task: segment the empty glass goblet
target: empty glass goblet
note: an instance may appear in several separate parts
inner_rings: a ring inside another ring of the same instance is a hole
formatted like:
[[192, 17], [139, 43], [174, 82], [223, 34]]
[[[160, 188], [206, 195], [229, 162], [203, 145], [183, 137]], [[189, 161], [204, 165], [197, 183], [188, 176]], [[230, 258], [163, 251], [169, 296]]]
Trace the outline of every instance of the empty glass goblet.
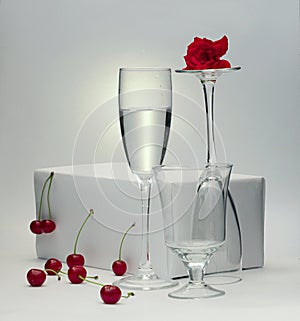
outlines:
[[213, 164], [209, 163], [204, 169], [195, 169], [178, 167], [162, 166], [154, 167], [153, 171], [158, 186], [162, 207], [165, 240], [167, 247], [179, 257], [187, 268], [189, 277], [189, 282], [181, 288], [169, 294], [170, 297], [187, 299], [213, 297], [225, 294], [224, 291], [213, 288], [204, 282], [205, 269], [214, 253], [224, 244], [226, 237], [226, 204], [228, 187], [232, 166], [231, 164]]

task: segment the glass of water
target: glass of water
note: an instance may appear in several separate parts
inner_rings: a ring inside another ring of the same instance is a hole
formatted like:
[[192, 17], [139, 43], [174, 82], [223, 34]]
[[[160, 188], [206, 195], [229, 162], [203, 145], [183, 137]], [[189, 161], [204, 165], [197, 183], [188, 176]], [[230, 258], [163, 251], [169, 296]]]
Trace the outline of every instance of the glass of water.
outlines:
[[152, 168], [162, 164], [166, 152], [169, 136], [171, 122], [172, 108], [172, 89], [171, 70], [168, 68], [121, 68], [119, 71], [119, 118], [123, 144], [128, 163], [132, 172], [134, 173], [137, 179], [141, 194], [142, 234], [142, 254], [139, 266], [135, 275], [123, 278], [114, 283], [124, 288], [147, 290], [158, 289], [172, 286], [178, 283], [171, 280], [166, 280], [159, 278], [153, 269], [150, 258], [150, 246], [149, 241], [150, 219], [149, 210], [153, 175]]

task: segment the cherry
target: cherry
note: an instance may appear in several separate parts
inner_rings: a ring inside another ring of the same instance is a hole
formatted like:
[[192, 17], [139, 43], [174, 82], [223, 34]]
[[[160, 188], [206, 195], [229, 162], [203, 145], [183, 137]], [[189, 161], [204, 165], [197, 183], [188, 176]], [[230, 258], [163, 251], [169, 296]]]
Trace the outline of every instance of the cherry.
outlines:
[[59, 271], [60, 273], [67, 274], [69, 279], [72, 282], [70, 283], [77, 284], [81, 283], [84, 281], [95, 283], [94, 282], [87, 279], [98, 279], [98, 276], [87, 276], [87, 272], [85, 268], [82, 266], [74, 266], [70, 268], [69, 269], [67, 273], [66, 273], [62, 271]]
[[61, 261], [55, 258], [51, 258], [47, 260], [44, 266], [45, 270], [46, 271], [48, 275], [56, 275], [60, 272], [62, 268], [62, 264]]
[[54, 231], [56, 227], [56, 225], [54, 221], [52, 220], [43, 220], [41, 223], [41, 228], [44, 233], [50, 233]]
[[101, 289], [100, 291], [100, 295], [104, 303], [109, 304], [113, 304], [117, 303], [120, 299], [122, 295], [120, 288], [116, 286], [110, 285], [104, 285]]
[[[43, 185], [41, 194], [40, 198], [40, 202], [38, 216], [37, 220], [32, 221], [30, 224], [30, 228], [31, 232], [35, 234], [50, 233], [54, 231], [56, 227], [56, 223], [52, 220], [51, 215], [50, 203], [49, 199], [50, 191], [54, 174], [54, 172], [51, 172], [47, 179], [45, 181]], [[41, 214], [43, 197], [46, 185], [49, 180], [49, 185], [47, 194], [48, 212], [49, 218], [50, 219], [41, 221]]]
[[121, 276], [125, 274], [127, 270], [127, 265], [125, 261], [121, 260], [117, 260], [115, 261], [114, 261], [112, 265], [112, 269], [116, 276]]
[[42, 228], [41, 227], [41, 221], [39, 220], [33, 220], [30, 224], [30, 229], [32, 233], [37, 234], [42, 234], [43, 232]]
[[76, 254], [75, 253], [68, 255], [68, 256], [66, 260], [68, 267], [77, 266], [83, 266], [85, 262], [84, 256], [81, 254]]
[[[113, 304], [117, 303], [120, 299], [121, 297], [125, 298], [129, 298], [130, 296], [134, 296], [134, 292], [128, 292], [127, 295], [122, 295], [122, 293], [119, 287], [111, 285], [106, 285], [93, 281], [86, 279], [89, 277], [84, 277], [82, 271], [81, 273], [79, 268], [81, 268], [86, 272], [83, 266], [79, 267], [73, 267], [69, 269], [68, 274], [69, 278], [72, 283], [82, 283], [80, 282], [86, 281], [93, 284], [101, 286], [100, 295], [100, 296], [104, 303], [109, 304]], [[74, 281], [76, 281], [77, 282], [73, 282], [73, 278], [71, 279], [69, 275], [69, 273], [74, 277]], [[79, 282], [78, 282], [78, 278], [83, 281]]]
[[45, 282], [46, 278], [46, 274], [43, 270], [37, 269], [30, 269], [27, 273], [27, 279], [30, 285], [34, 287], [39, 287]]
[[68, 271], [68, 277], [71, 282], [71, 283], [75, 284], [79, 284], [83, 282], [85, 279], [87, 275], [87, 273], [86, 269], [82, 266], [72, 266]]
[[78, 254], [76, 253], [78, 241], [79, 237], [84, 226], [90, 217], [90, 216], [94, 214], [94, 211], [91, 209], [88, 215], [82, 224], [77, 234], [76, 240], [75, 241], [73, 253], [68, 255], [66, 261], [69, 268], [73, 267], [74, 266], [83, 266], [85, 262], [84, 256], [82, 254]]
[[127, 269], [127, 265], [125, 261], [121, 259], [121, 255], [123, 243], [126, 236], [130, 230], [131, 229], [135, 226], [135, 223], [133, 223], [126, 231], [123, 236], [120, 244], [119, 251], [119, 256], [118, 260], [114, 261], [112, 265], [112, 269], [115, 274], [115, 275], [120, 276], [124, 275], [126, 273]]

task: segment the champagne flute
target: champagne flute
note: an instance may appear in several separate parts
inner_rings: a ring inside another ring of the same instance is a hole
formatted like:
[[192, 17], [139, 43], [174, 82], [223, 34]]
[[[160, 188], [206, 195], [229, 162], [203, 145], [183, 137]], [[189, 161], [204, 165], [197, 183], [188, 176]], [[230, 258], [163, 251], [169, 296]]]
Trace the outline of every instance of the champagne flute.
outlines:
[[159, 278], [153, 269], [150, 258], [150, 244], [149, 240], [150, 222], [150, 217], [149, 212], [152, 182], [152, 167], [162, 164], [166, 151], [170, 130], [172, 110], [172, 89], [171, 70], [168, 68], [121, 68], [119, 72], [119, 117], [123, 144], [128, 163], [132, 172], [136, 175], [141, 195], [142, 221], [142, 254], [136, 275], [125, 277], [114, 283], [119, 286], [125, 288], [145, 290], [150, 290], [164, 288], [174, 286], [177, 282], [170, 280], [166, 280]]

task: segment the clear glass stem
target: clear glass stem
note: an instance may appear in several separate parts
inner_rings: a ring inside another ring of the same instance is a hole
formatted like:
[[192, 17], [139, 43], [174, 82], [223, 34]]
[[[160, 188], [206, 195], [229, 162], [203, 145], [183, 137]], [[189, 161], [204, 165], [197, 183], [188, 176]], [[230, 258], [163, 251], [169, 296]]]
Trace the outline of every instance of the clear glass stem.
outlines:
[[216, 80], [201, 80], [201, 81], [203, 88], [204, 101], [206, 112], [206, 118], [207, 140], [207, 163], [217, 163], [217, 157], [215, 140], [214, 117], [214, 93]]
[[187, 264], [188, 272], [190, 280], [190, 284], [191, 283], [195, 284], [204, 283], [204, 264]]
[[205, 284], [204, 280], [205, 272], [205, 268], [207, 265], [210, 259], [211, 255], [203, 254], [200, 259], [199, 262], [184, 262], [185, 265], [188, 271], [189, 279], [189, 283], [192, 284], [196, 285]]
[[153, 290], [172, 287], [178, 284], [178, 282], [169, 279], [161, 279], [155, 272], [152, 266], [150, 258], [150, 205], [152, 182], [152, 177], [138, 177], [138, 182], [141, 194], [142, 216], [142, 229], [141, 256], [139, 264], [137, 273], [131, 276], [125, 277], [113, 283], [115, 285], [119, 286], [123, 288], [141, 290]]
[[[216, 144], [215, 137], [215, 121], [214, 100], [216, 81], [216, 79], [205, 79], [199, 78], [203, 88], [203, 93], [204, 101], [206, 112], [206, 119], [207, 141], [207, 164], [212, 163], [218, 163]], [[237, 225], [239, 235], [240, 243], [240, 251], [239, 255], [240, 259], [238, 265], [240, 270], [242, 254], [241, 232], [239, 222], [237, 210], [230, 190], [228, 189], [229, 202], [234, 214], [234, 219]]]
[[142, 216], [142, 250], [140, 262], [138, 268], [140, 272], [145, 273], [151, 273], [152, 267], [150, 257], [150, 241], [149, 237], [150, 233], [149, 234], [150, 228], [150, 200], [152, 183], [152, 179], [151, 178], [147, 179], [144, 179], [139, 182], [139, 185], [141, 194]]

